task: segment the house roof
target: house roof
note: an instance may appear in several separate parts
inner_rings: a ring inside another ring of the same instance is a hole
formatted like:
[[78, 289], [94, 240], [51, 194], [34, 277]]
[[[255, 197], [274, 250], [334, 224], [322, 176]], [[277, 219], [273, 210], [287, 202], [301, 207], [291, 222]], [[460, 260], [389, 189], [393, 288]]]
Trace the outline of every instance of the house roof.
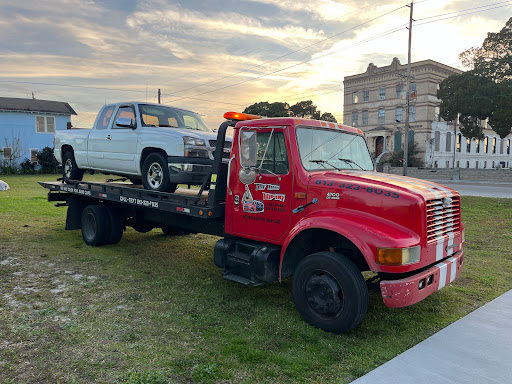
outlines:
[[65, 102], [34, 99], [14, 98], [10, 98], [0, 97], [0, 110], [9, 111], [38, 112], [51, 113], [69, 115], [78, 115], [67, 102]]

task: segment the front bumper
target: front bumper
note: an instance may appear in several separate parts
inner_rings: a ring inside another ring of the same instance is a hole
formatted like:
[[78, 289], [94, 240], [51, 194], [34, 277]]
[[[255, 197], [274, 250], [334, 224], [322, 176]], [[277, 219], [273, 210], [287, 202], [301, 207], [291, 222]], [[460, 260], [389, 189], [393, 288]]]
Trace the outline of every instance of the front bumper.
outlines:
[[463, 249], [451, 256], [445, 259], [424, 271], [406, 278], [397, 280], [386, 280], [380, 282], [381, 291], [384, 302], [388, 307], [394, 308], [410, 306], [420, 301], [449, 284], [459, 277], [463, 266]]

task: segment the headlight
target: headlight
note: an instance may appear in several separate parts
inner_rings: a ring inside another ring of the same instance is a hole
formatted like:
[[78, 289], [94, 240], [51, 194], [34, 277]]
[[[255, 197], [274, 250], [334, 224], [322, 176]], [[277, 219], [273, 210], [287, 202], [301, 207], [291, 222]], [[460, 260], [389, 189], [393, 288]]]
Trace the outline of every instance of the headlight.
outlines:
[[421, 250], [421, 246], [419, 244], [418, 246], [406, 248], [377, 248], [377, 252], [376, 263], [383, 265], [395, 265], [393, 266], [406, 265], [416, 263], [420, 261]]
[[203, 139], [187, 136], [183, 136], [184, 146], [184, 156], [189, 157], [198, 157], [207, 158], [209, 157], [205, 142]]

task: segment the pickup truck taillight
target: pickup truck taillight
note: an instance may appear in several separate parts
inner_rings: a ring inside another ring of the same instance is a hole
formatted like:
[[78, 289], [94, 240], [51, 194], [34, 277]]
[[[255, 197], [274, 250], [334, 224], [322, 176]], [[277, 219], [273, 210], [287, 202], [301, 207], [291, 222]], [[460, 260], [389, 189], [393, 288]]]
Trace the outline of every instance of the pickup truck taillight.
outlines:
[[205, 141], [201, 139], [193, 137], [185, 136], [183, 137], [184, 143], [184, 157], [198, 157], [207, 158], [209, 157]]

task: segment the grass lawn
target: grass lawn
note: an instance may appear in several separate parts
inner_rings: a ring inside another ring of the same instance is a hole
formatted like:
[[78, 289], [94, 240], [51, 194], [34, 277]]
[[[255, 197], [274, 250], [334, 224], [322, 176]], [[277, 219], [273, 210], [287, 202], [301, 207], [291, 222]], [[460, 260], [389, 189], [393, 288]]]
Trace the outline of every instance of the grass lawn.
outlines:
[[[221, 272], [213, 263], [213, 246], [217, 238], [201, 234], [167, 237], [157, 229], [142, 235], [129, 228], [118, 245], [94, 248], [85, 245], [79, 231], [64, 231], [66, 208], [56, 208], [46, 201], [46, 190], [37, 184], [37, 180], [55, 180], [57, 176], [0, 176], [12, 189], [0, 193], [0, 383], [189, 383], [193, 382], [274, 383], [343, 383], [350, 382], [512, 288], [512, 254], [509, 247], [512, 242], [512, 199], [462, 197], [463, 217], [466, 229], [465, 268], [456, 282], [412, 307], [397, 309], [386, 308], [379, 294], [371, 296], [368, 314], [360, 327], [346, 335], [333, 335], [314, 328], [303, 322], [293, 304], [290, 280], [261, 287], [244, 287], [222, 279]], [[87, 180], [105, 180], [100, 175]]]

